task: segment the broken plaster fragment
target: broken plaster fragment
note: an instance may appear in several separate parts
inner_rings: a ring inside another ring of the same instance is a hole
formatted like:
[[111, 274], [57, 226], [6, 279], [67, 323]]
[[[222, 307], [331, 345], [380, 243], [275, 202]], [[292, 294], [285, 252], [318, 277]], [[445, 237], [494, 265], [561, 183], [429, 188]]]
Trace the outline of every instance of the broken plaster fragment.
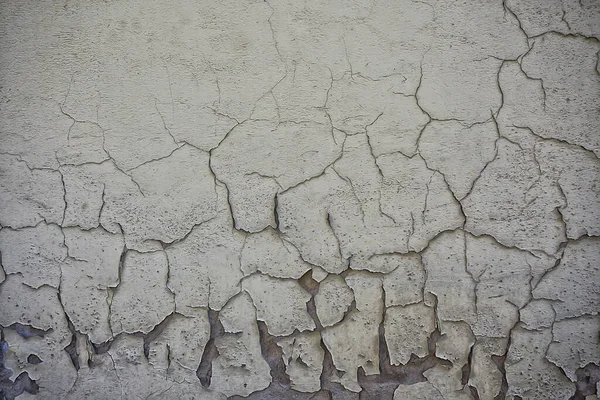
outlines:
[[168, 261], [164, 252], [140, 253], [128, 250], [123, 261], [120, 283], [114, 290], [110, 311], [110, 323], [114, 335], [122, 332], [131, 333], [139, 332], [148, 333], [166, 317], [173, 312], [175, 307], [174, 296], [168, 289], [166, 285], [168, 276]]
[[456, 2], [451, 0], [441, 0], [433, 4], [434, 23], [428, 27], [434, 38], [430, 47], [421, 60], [421, 76], [419, 88], [416, 94], [420, 105], [434, 120], [455, 119], [470, 124], [489, 120], [490, 116], [502, 105], [502, 94], [497, 88], [496, 73], [503, 59], [515, 59], [528, 50], [528, 44], [517, 19], [505, 11], [502, 2], [469, 4]]
[[408, 363], [413, 355], [420, 357], [424, 357], [429, 353], [428, 348], [428, 341], [431, 334], [436, 328], [435, 315], [434, 309], [422, 303], [403, 306], [398, 306], [388, 307], [385, 312], [385, 320], [384, 324], [385, 334], [385, 338], [389, 351], [391, 364], [396, 365], [403, 365]]
[[69, 139], [67, 144], [59, 149], [56, 154], [58, 162], [62, 165], [79, 165], [85, 163], [93, 163], [98, 164], [110, 158], [104, 149], [103, 144], [104, 133], [101, 127], [95, 123], [89, 122], [74, 121], [72, 127], [69, 128]]
[[[78, 227], [82, 229], [92, 229], [100, 226], [101, 213], [104, 205], [105, 195], [108, 191], [115, 191], [124, 194], [129, 192], [129, 196], [134, 196], [138, 189], [130, 177], [119, 171], [110, 160], [99, 164], [63, 165], [60, 169], [65, 187], [66, 206], [63, 227]], [[122, 233], [117, 224], [104, 224], [104, 228], [114, 233]]]
[[[15, 377], [22, 372], [27, 372], [31, 379], [36, 381], [49, 398], [63, 398], [72, 386], [76, 379], [76, 371], [68, 355], [64, 350], [72, 340], [72, 336], [57, 289], [44, 285], [35, 290], [24, 284], [21, 275], [8, 275], [0, 287], [0, 303], [2, 307], [0, 314], [0, 326], [7, 327], [16, 324], [20, 324], [44, 331], [43, 335], [28, 337], [23, 337], [15, 332], [12, 338], [7, 338], [8, 346], [23, 356], [15, 370]], [[29, 354], [34, 354], [44, 362], [34, 364], [28, 363], [26, 359]], [[12, 330], [4, 329], [5, 335]]]
[[572, 381], [577, 381], [576, 372], [578, 368], [583, 368], [589, 363], [597, 363], [600, 358], [600, 340], [599, 336], [600, 328], [600, 316], [587, 316], [563, 320], [555, 322], [552, 328], [552, 341], [549, 346], [546, 357], [549, 361], [561, 368]]
[[69, 258], [63, 263], [60, 288], [61, 298], [66, 312], [77, 331], [88, 336], [93, 343], [104, 343], [113, 337], [109, 319], [110, 311], [109, 292], [119, 284], [119, 272], [121, 257], [124, 251], [124, 241], [122, 235], [109, 233], [101, 228], [94, 229], [87, 231], [76, 228], [63, 228], [66, 244], [69, 250]]
[[317, 332], [304, 333], [288, 338], [280, 340], [277, 344], [283, 349], [283, 359], [286, 366], [286, 372], [290, 377], [292, 384], [292, 389], [302, 392], [318, 392], [321, 388], [320, 378], [323, 366], [324, 351], [321, 347], [321, 335]]
[[338, 194], [333, 199], [331, 207], [332, 214], [331, 225], [339, 240], [341, 253], [344, 259], [350, 259], [350, 268], [357, 270], [368, 270], [374, 272], [387, 272], [384, 265], [380, 265], [370, 257], [374, 254], [401, 252], [406, 252], [407, 248], [409, 227], [398, 223], [392, 218], [384, 213], [381, 207], [381, 193], [384, 179], [372, 150], [369, 137], [365, 134], [357, 134], [346, 137], [343, 146], [343, 156], [333, 164], [333, 170], [345, 181], [351, 197], [347, 198]]
[[219, 143], [237, 123], [235, 119], [217, 111], [215, 107], [219, 100], [219, 86], [218, 77], [207, 58], [203, 57], [194, 61], [193, 66], [186, 63], [169, 63], [165, 65], [159, 65], [162, 63], [153, 63], [156, 73], [165, 77], [155, 84], [157, 94], [153, 105], [160, 118], [160, 127], [164, 127], [164, 135], [172, 135], [172, 140], [178, 143], [187, 143], [206, 152], [217, 147]]
[[348, 310], [354, 298], [353, 292], [348, 286], [341, 276], [331, 274], [320, 283], [318, 292], [315, 296], [315, 300], [316, 312], [320, 322], [325, 327], [332, 326], [341, 321]]
[[242, 292], [235, 297], [220, 311], [219, 318], [225, 330], [225, 334], [215, 339], [215, 343], [219, 354], [213, 361], [210, 388], [227, 396], [239, 395], [246, 396], [256, 391], [266, 388], [271, 382], [270, 370], [269, 366], [262, 356], [261, 352], [259, 332], [256, 321], [257, 317], [255, 308], [249, 295], [245, 292]]
[[463, 368], [469, 361], [470, 351], [476, 340], [468, 324], [464, 322], [451, 322], [441, 321], [438, 326], [442, 337], [436, 342], [435, 354], [437, 357], [451, 362], [451, 366], [446, 366], [441, 364], [437, 364], [432, 368], [424, 372], [424, 376], [442, 393], [445, 398], [451, 399], [464, 397], [464, 394], [460, 392], [463, 387], [462, 382]]
[[142, 398], [151, 400], [170, 399], [185, 399], [198, 398], [210, 400], [224, 400], [224, 396], [219, 393], [213, 393], [203, 388], [193, 369], [181, 369], [181, 376], [175, 377], [169, 375], [165, 369], [157, 368], [144, 356], [144, 337], [129, 335], [121, 335], [115, 339], [107, 353], [99, 354], [94, 357], [101, 358], [103, 363], [108, 358], [117, 377], [117, 386], [120, 390], [120, 396], [124, 398]]
[[[541, 35], [551, 31], [558, 32], [564, 35], [571, 33], [579, 33], [585, 36], [595, 36], [600, 38], [600, 33], [597, 28], [597, 24], [594, 23], [593, 16], [597, 17], [600, 10], [598, 6], [594, 1], [560, 0], [549, 0], [541, 3], [534, 0], [507, 0], [506, 5], [518, 17], [523, 29], [529, 37]], [[572, 31], [576, 27], [582, 29]]]
[[499, 357], [506, 353], [507, 339], [485, 338], [479, 337], [473, 346], [470, 364], [470, 371], [468, 384], [476, 388], [479, 396], [481, 400], [493, 400], [501, 392], [503, 378], [503, 374], [492, 357]]
[[[228, 212], [225, 187], [217, 186], [218, 208], [219, 212], [215, 218], [195, 226], [184, 238], [166, 247], [166, 251], [169, 261], [169, 279], [167, 286], [175, 295], [176, 311], [184, 315], [194, 315], [196, 307], [209, 307], [213, 310], [220, 310], [227, 302], [231, 298], [240, 291], [239, 283], [243, 276], [240, 266], [240, 256], [245, 240], [245, 234], [233, 229], [231, 216]], [[194, 281], [194, 285], [189, 284]]]
[[356, 304], [356, 309], [349, 312], [342, 322], [332, 327], [327, 328], [322, 332], [323, 342], [330, 352], [335, 366], [340, 371], [344, 371], [340, 377], [333, 377], [334, 381], [341, 383], [345, 388], [353, 392], [360, 392], [362, 389], [357, 380], [358, 367], [362, 367], [366, 375], [379, 374], [379, 338], [378, 329], [383, 317], [382, 282], [379, 276], [362, 271], [353, 271], [347, 276], [346, 281], [354, 293]]
[[95, 355], [92, 362], [92, 368], [87, 368], [87, 365], [80, 368], [77, 372], [77, 379], [65, 398], [68, 400], [77, 400], [85, 398], [92, 399], [100, 393], [107, 398], [121, 398], [123, 395], [123, 389], [122, 384], [119, 379], [119, 371], [116, 370], [114, 362], [107, 353]]
[[[433, 35], [429, 33], [436, 16], [435, 8], [431, 4], [405, 0], [386, 0], [369, 3], [369, 12], [361, 18], [360, 23], [353, 24], [352, 29], [345, 29], [344, 42], [352, 75], [367, 77], [377, 82], [386, 82], [388, 90], [398, 96], [408, 96], [414, 94], [419, 84], [421, 75], [420, 66], [424, 55], [436, 39]], [[394, 135], [389, 135], [389, 142], [381, 143], [385, 146], [402, 146]]]
[[[349, 207], [355, 216], [360, 214], [358, 203], [347, 202], [351, 197], [349, 185], [332, 170], [328, 168], [322, 175], [290, 189], [279, 195], [279, 228], [285, 239], [297, 247], [303, 259], [310, 263], [321, 267], [329, 273], [340, 273], [347, 267], [347, 261], [342, 258], [340, 243], [332, 226], [332, 221]], [[320, 240], [313, 240], [318, 236]]]
[[266, 275], [254, 274], [242, 280], [242, 288], [249, 293], [255, 306], [258, 320], [265, 321], [270, 335], [278, 336], [286, 336], [297, 330], [301, 332], [315, 329], [315, 324], [307, 311], [306, 304], [312, 296], [307, 292], [294, 280], [272, 278]]
[[552, 340], [552, 333], [549, 328], [537, 331], [530, 331], [517, 327], [511, 331], [511, 342], [505, 364], [508, 387], [507, 395], [520, 397], [524, 400], [535, 400], [548, 397], [550, 393], [554, 399], [568, 399], [575, 393], [575, 385], [562, 373], [560, 369], [545, 358], [545, 352]]
[[318, 266], [313, 266], [312, 269], [312, 275], [311, 275], [314, 280], [320, 283], [321, 282], [329, 276], [328, 272], [326, 271], [322, 268]]
[[156, 368], [160, 368], [167, 371], [167, 375], [171, 376], [177, 380], [190, 376], [190, 370], [194, 375], [200, 363], [206, 343], [208, 342], [210, 335], [210, 327], [207, 310], [199, 309], [194, 316], [184, 316], [180, 314], [175, 314], [169, 318], [168, 323], [155, 340], [150, 343], [149, 348], [149, 362]]
[[[549, 32], [531, 41], [531, 48], [523, 57], [519, 63], [506, 63], [500, 70], [498, 82], [504, 96], [504, 102], [499, 123], [509, 126], [527, 127], [540, 137], [554, 139], [582, 147], [600, 156], [600, 139], [597, 133], [600, 128], [600, 120], [597, 111], [600, 100], [597, 95], [597, 89], [600, 84], [600, 76], [597, 72], [597, 54], [600, 49], [599, 41], [574, 35], [566, 36], [556, 32]], [[548, 68], [549, 65], [560, 65], [560, 68]]]
[[[196, 226], [192, 230], [183, 240], [179, 241], [166, 249], [169, 260], [170, 272], [168, 286], [175, 294], [175, 300], [177, 312], [186, 315], [198, 307], [209, 307], [213, 310], [220, 310], [227, 302], [231, 298], [240, 291], [239, 283], [243, 276], [240, 266], [240, 256], [244, 243], [245, 234], [232, 229], [231, 217], [226, 211], [226, 194], [222, 187], [218, 187], [219, 213], [216, 218]], [[189, 282], [196, 282], [190, 286]]]

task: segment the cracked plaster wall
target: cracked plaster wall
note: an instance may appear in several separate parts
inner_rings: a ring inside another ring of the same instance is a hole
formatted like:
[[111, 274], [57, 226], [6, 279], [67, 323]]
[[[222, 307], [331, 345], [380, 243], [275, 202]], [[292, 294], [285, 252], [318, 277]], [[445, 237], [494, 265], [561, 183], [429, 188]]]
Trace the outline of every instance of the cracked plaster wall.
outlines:
[[7, 399], [289, 399], [338, 400], [597, 399], [599, 378], [600, 238], [600, 3], [593, 0], [515, 0], [463, 1], [441, 0], [182, 1], [4, 0], [0, 9], [0, 327], [0, 392]]

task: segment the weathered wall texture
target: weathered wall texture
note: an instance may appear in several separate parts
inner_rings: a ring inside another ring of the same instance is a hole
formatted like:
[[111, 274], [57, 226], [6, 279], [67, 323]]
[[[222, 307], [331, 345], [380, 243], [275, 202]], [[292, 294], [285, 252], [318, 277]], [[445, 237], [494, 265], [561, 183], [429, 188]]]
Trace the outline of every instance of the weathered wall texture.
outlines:
[[595, 0], [306, 0], [147, 0], [2, 0], [0, 15], [0, 245], [2, 268], [0, 275], [0, 390], [7, 399], [195, 399], [427, 399], [596, 399], [599, 368], [600, 160], [600, 3]]

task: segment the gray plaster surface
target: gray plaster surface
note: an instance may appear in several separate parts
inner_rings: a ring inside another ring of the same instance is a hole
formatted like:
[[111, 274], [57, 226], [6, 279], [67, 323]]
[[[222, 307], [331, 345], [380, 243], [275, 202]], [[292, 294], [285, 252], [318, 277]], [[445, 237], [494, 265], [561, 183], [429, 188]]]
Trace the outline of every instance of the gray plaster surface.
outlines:
[[600, 2], [592, 0], [308, 0], [173, 0], [2, 0], [0, 12], [0, 397], [25, 399], [488, 400], [597, 399], [600, 376]]

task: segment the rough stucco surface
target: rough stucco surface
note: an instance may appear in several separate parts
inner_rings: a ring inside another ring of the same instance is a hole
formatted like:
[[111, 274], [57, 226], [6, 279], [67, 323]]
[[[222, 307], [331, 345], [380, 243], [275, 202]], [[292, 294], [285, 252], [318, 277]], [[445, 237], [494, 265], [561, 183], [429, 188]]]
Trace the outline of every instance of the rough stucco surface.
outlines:
[[231, 399], [396, 400], [597, 399], [600, 376], [600, 66], [600, 3], [593, 0], [422, 0], [309, 0], [56, 1], [4, 0], [0, 9], [0, 392], [7, 399]]

